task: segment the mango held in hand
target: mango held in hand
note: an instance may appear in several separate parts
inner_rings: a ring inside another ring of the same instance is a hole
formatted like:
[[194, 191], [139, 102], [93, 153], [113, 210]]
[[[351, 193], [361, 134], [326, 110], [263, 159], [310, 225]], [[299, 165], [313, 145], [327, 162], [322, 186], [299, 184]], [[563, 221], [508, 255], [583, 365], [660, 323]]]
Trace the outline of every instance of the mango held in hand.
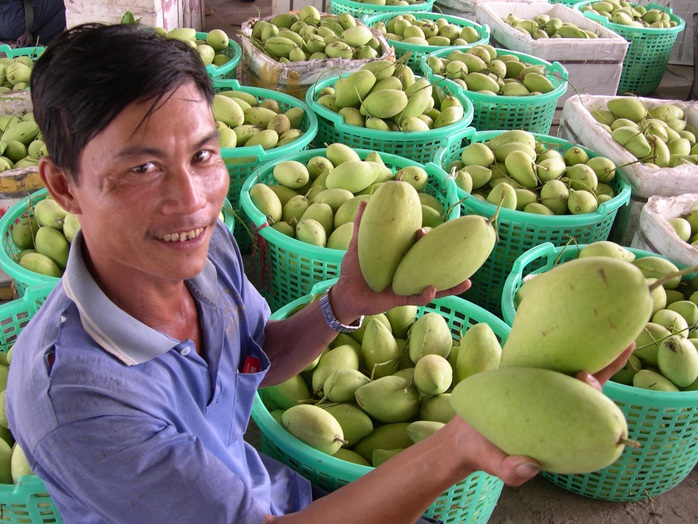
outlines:
[[543, 470], [563, 474], [580, 474], [599, 470], [610, 465], [621, 455], [627, 435], [627, 424], [621, 410], [605, 395], [582, 381], [557, 372], [543, 369], [521, 367], [517, 368], [502, 368], [475, 374], [458, 383], [452, 392], [451, 401], [456, 412], [467, 422], [507, 454], [528, 456], [539, 462]]
[[653, 302], [645, 277], [637, 267], [626, 261], [604, 257], [587, 257], [568, 261], [527, 282], [527, 289], [521, 300], [509, 336], [504, 344], [501, 363], [502, 367], [530, 367], [543, 368], [573, 375], [581, 370], [594, 374], [614, 361], [642, 332], [652, 312]]
[[[399, 295], [419, 294], [430, 285], [435, 285], [437, 291], [449, 289], [463, 282], [475, 273], [488, 258], [494, 247], [497, 237], [496, 230], [488, 219], [478, 215], [468, 215], [442, 223], [417, 241], [408, 251], [396, 269], [392, 283], [392, 290]], [[435, 264], [432, 260], [436, 253], [438, 260]]]
[[370, 197], [363, 214], [358, 231], [358, 256], [362, 274], [370, 288], [379, 293], [390, 286], [395, 272], [405, 254], [416, 241], [416, 233], [422, 223], [422, 210], [418, 192], [413, 186], [406, 182], [391, 180], [380, 185]]

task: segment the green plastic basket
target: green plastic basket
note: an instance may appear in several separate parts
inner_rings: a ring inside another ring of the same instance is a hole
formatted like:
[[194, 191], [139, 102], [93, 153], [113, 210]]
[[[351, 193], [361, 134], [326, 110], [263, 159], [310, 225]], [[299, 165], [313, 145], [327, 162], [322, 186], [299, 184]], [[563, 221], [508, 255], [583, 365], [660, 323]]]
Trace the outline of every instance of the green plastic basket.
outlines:
[[[17, 484], [0, 484], [0, 522], [16, 524], [59, 524], [63, 522], [53, 501], [50, 497], [42, 480], [37, 475], [26, 475], [19, 478]], [[42, 284], [29, 288], [23, 297], [0, 305], [0, 352], [6, 353], [13, 344], [20, 332], [37, 311], [53, 288], [51, 284]]]
[[[573, 8], [583, 13], [587, 17], [601, 24], [626, 39], [630, 44], [626, 53], [617, 92], [618, 95], [633, 94], [641, 96], [653, 93], [660, 84], [668, 64], [673, 47], [679, 33], [683, 31], [686, 25], [684, 20], [674, 14], [670, 7], [650, 3], [642, 6], [648, 9], [654, 8], [663, 10], [670, 14], [671, 20], [677, 23], [676, 27], [668, 28], [638, 28], [612, 23], [605, 17], [580, 10], [585, 6], [597, 0], [589, 0], [575, 4]], [[640, 4], [630, 4], [634, 7]]]
[[[59, 278], [43, 275], [26, 269], [18, 264], [15, 260], [20, 251], [15, 245], [10, 234], [13, 228], [36, 202], [45, 199], [48, 195], [48, 191], [44, 188], [29, 195], [9, 209], [0, 219], [0, 233], [2, 237], [2, 250], [0, 250], [0, 268], [12, 278], [17, 295], [21, 297], [29, 287], [37, 285], [47, 284], [53, 287], [58, 283]], [[235, 217], [230, 202], [226, 198], [222, 210], [224, 221], [230, 230], [234, 233]]]
[[36, 61], [46, 48], [43, 46], [37, 46], [16, 48], [12, 48], [8, 45], [4, 44], [0, 44], [0, 55], [3, 55], [9, 58], [13, 58], [21, 56], [27, 56], [31, 57], [33, 61]]
[[[552, 63], [534, 56], [501, 48], [496, 48], [498, 54], [507, 54], [519, 57], [520, 61], [528, 64], [545, 66], [548, 78], [555, 87], [553, 91], [543, 94], [523, 97], [494, 95], [465, 90], [464, 95], [472, 102], [474, 109], [474, 117], [470, 125], [478, 131], [520, 129], [536, 133], [548, 133], [552, 125], [558, 100], [567, 92], [569, 71], [559, 62]], [[434, 74], [426, 61], [428, 57], [424, 56], [420, 61], [420, 71], [431, 81], [436, 81], [444, 77]], [[444, 48], [429, 54], [441, 58], [447, 57], [454, 49], [467, 50], [473, 46], [464, 46], [453, 48]]]
[[245, 181], [252, 172], [260, 166], [268, 162], [275, 162], [278, 158], [307, 149], [318, 132], [318, 119], [311, 109], [302, 101], [290, 95], [264, 88], [244, 86], [235, 80], [219, 79], [214, 79], [213, 84], [216, 92], [227, 90], [239, 90], [253, 95], [260, 100], [271, 99], [278, 101], [283, 111], [287, 110], [293, 107], [301, 107], [304, 111], [303, 121], [301, 125], [302, 136], [290, 143], [265, 151], [260, 145], [231, 148], [223, 148], [221, 152], [230, 176], [230, 184], [228, 192], [228, 199], [238, 219], [239, 223], [234, 232], [236, 240], [240, 249], [243, 254], [250, 253], [254, 237], [250, 221], [240, 209], [240, 192]]
[[441, 128], [418, 132], [384, 131], [370, 129], [345, 123], [343, 117], [318, 103], [315, 96], [322, 88], [334, 85], [340, 77], [350, 74], [346, 73], [321, 80], [312, 85], [306, 95], [306, 102], [316, 114], [318, 118], [318, 131], [314, 141], [315, 147], [323, 147], [327, 144], [338, 142], [343, 143], [353, 148], [370, 150], [394, 154], [425, 164], [433, 160], [438, 152], [443, 148], [454, 149], [459, 145], [454, 141], [454, 135], [465, 130], [473, 119], [473, 105], [465, 95], [461, 87], [450, 81], [443, 81], [439, 85], [446, 89], [461, 101], [464, 111], [464, 117], [458, 122]]
[[[260, 291], [267, 300], [273, 312], [294, 300], [308, 294], [316, 283], [337, 277], [345, 251], [315, 246], [287, 236], [269, 226], [267, 219], [252, 203], [249, 192], [252, 187], [259, 182], [270, 184], [276, 183], [273, 177], [274, 164], [265, 164], [257, 170], [246, 180], [241, 192], [241, 201], [242, 209], [253, 222], [256, 236], [253, 260]], [[436, 197], [450, 212], [447, 219], [454, 219], [460, 215], [455, 182], [444, 175], [435, 163], [424, 166], [429, 176], [425, 192]], [[394, 155], [383, 153], [379, 153], [384, 163], [395, 171], [403, 167], [414, 165], [421, 166], [417, 162]], [[303, 151], [277, 160], [294, 160], [305, 164], [316, 155], [326, 157], [326, 148]], [[372, 151], [366, 150], [355, 150], [363, 160]]]
[[[543, 472], [543, 476], [557, 485], [575, 493], [595, 499], [614, 501], [636, 501], [659, 495], [674, 487], [686, 477], [698, 463], [698, 391], [687, 391], [672, 393], [647, 390], [609, 381], [604, 388], [604, 393], [618, 405], [625, 415], [629, 429], [628, 437], [641, 443], [641, 447], [637, 449], [627, 446], [617, 461], [602, 470], [585, 474], [573, 475], [563, 475]], [[550, 243], [544, 243], [525, 252], [516, 261], [507, 279], [502, 299], [505, 322], [511, 325], [515, 316], [514, 297], [526, 276], [546, 272], [555, 265], [578, 257], [579, 250], [585, 245], [555, 246]], [[657, 255], [651, 252], [627, 247], [638, 258]]]
[[[260, 430], [262, 452], [282, 462], [325, 490], [332, 491], [357, 479], [373, 469], [336, 458], [316, 450], [287, 432], [271, 415], [257, 394], [252, 411], [252, 418]], [[493, 512], [504, 484], [498, 478], [482, 472], [476, 472], [454, 485], [441, 495], [428, 509], [425, 516], [439, 519], [446, 524], [466, 523], [473, 524], [485, 524]], [[437, 299], [432, 303], [419, 309], [419, 314], [434, 312], [444, 316], [454, 335], [458, 335], [461, 329], [480, 322], [487, 322], [499, 338], [506, 339], [509, 329], [503, 322], [477, 306], [457, 297]], [[324, 291], [333, 282], [322, 282], [314, 286], [311, 293], [294, 301], [272, 314], [271, 319], [283, 319], [297, 308], [309, 302]]]
[[349, 13], [356, 18], [361, 19], [368, 15], [387, 13], [391, 13], [395, 15], [403, 13], [426, 12], [431, 12], [434, 6], [435, 0], [428, 0], [406, 6], [398, 6], [376, 5], [348, 0], [331, 0], [328, 13], [337, 15], [345, 13]]
[[[219, 52], [228, 56], [230, 60], [224, 64], [218, 66], [211, 64], [206, 66], [207, 74], [213, 79], [236, 79], [236, 68], [242, 57], [242, 51], [241, 47], [233, 38], [229, 38], [229, 42], [226, 48]], [[200, 40], [205, 40], [208, 33], [204, 32], [196, 32], [196, 38]]]
[[[463, 296], [500, 317], [504, 283], [516, 259], [527, 250], [544, 242], [550, 242], [558, 246], [567, 244], [572, 237], [580, 244], [607, 239], [619, 208], [629, 202], [631, 190], [622, 170], [618, 170], [611, 184], [616, 194], [614, 198], [600, 205], [595, 212], [577, 215], [549, 216], [501, 208], [497, 220], [498, 240], [490, 256], [471, 279], [473, 285]], [[462, 145], [453, 153], [446, 151], [437, 158], [437, 163], [444, 168], [459, 157], [464, 146], [474, 142], [484, 142], [502, 132], [495, 131], [476, 132], [470, 128], [462, 137]], [[471, 214], [492, 217], [497, 210], [497, 206], [469, 195], [465, 191], [458, 189], [459, 196], [462, 200], [462, 215]], [[550, 147], [563, 152], [576, 145], [564, 140], [546, 135], [534, 134], [537, 139]], [[582, 147], [591, 157], [600, 155], [588, 149]]]
[[[443, 49], [453, 49], [455, 46], [437, 46], [431, 45], [425, 46], [406, 43], [400, 41], [388, 39], [388, 43], [395, 49], [396, 57], [399, 58], [409, 53], [411, 53], [405, 63], [415, 71], [419, 69], [421, 58], [433, 52]], [[461, 27], [472, 27], [476, 29], [479, 39], [470, 45], [484, 44], [488, 44], [490, 39], [490, 30], [488, 26], [471, 21], [460, 17], [434, 12], [416, 12], [411, 14], [418, 20], [428, 19], [430, 20], [445, 19], [451, 24]], [[365, 20], [366, 25], [373, 28], [377, 23], [382, 22], [386, 23], [398, 14], [392, 13], [385, 13], [371, 16]]]

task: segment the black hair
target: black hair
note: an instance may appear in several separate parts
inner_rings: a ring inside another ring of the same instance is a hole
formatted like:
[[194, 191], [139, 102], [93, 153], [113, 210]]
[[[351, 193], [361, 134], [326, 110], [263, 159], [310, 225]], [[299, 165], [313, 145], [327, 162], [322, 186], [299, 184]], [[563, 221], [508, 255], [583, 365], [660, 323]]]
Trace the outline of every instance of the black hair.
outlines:
[[34, 65], [30, 81], [34, 116], [54, 164], [68, 173], [78, 184], [78, 159], [88, 142], [102, 131], [128, 106], [134, 102], [152, 100], [154, 106], [168, 93], [186, 83], [193, 82], [210, 105], [213, 99], [213, 90], [211, 80], [199, 55], [190, 45], [175, 39], [166, 38], [151, 28], [125, 24], [108, 25], [91, 23], [76, 26], [59, 35], [45, 50]]

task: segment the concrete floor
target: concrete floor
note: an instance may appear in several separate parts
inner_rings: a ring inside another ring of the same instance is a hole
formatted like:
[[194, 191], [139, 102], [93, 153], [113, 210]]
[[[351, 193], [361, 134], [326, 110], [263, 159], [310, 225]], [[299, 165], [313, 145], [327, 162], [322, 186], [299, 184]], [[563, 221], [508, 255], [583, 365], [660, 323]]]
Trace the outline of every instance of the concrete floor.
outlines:
[[[698, 501], [695, 496], [698, 489], [698, 467], [682, 483], [660, 496], [637, 502], [611, 502], [588, 499], [558, 487], [540, 476], [520, 488], [505, 487], [489, 522], [493, 524], [574, 524], [578, 523], [649, 524], [686, 524], [698, 521]], [[252, 17], [264, 17], [274, 14], [271, 0], [257, 0], [253, 2], [243, 2], [239, 0], [205, 0], [205, 30], [223, 29], [232, 37], [237, 37], [241, 24]], [[693, 75], [693, 68], [689, 66], [670, 65], [654, 97], [673, 100], [685, 100], [689, 92]], [[256, 446], [259, 442], [258, 430], [252, 422], [246, 438]]]

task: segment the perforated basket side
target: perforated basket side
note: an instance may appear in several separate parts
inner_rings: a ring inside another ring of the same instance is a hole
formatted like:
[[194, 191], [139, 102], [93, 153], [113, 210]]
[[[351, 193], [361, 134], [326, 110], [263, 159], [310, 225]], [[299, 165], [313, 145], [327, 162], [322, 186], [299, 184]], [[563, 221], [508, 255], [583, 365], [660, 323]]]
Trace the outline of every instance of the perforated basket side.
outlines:
[[[452, 49], [456, 46], [440, 46], [430, 45], [424, 46], [402, 42], [402, 41], [388, 39], [389, 44], [395, 49], [397, 58], [410, 54], [405, 63], [415, 71], [418, 71], [421, 58], [436, 51], [444, 49]], [[472, 27], [478, 32], [478, 40], [470, 45], [488, 44], [490, 39], [490, 31], [488, 26], [484, 24], [480, 24], [464, 18], [437, 12], [415, 12], [411, 14], [418, 20], [422, 20], [426, 19], [430, 20], [445, 19], [451, 24], [463, 28], [468, 27]], [[366, 24], [371, 27], [380, 22], [387, 23], [394, 17], [399, 15], [392, 13], [384, 13], [371, 16], [366, 20]]]
[[[567, 92], [569, 72], [560, 62], [549, 62], [531, 55], [500, 48], [496, 48], [498, 54], [516, 55], [523, 63], [545, 66], [548, 78], [553, 84], [554, 88], [550, 93], [519, 97], [487, 94], [468, 90], [463, 93], [473, 104], [473, 119], [470, 126], [479, 131], [496, 130], [521, 129], [535, 133], [548, 133], [552, 125], [558, 100]], [[443, 77], [434, 73], [432, 69], [427, 63], [427, 55], [420, 58], [420, 69], [430, 81], [437, 81]], [[428, 54], [441, 58], [446, 57], [454, 50], [467, 50], [474, 46], [463, 46], [451, 48], [444, 48]]]
[[[471, 279], [473, 285], [463, 296], [498, 316], [502, 315], [501, 307], [502, 295], [505, 280], [517, 258], [527, 250], [545, 242], [550, 242], [557, 246], [565, 245], [572, 239], [581, 244], [607, 239], [619, 208], [630, 201], [630, 187], [621, 169], [610, 183], [616, 193], [615, 197], [599, 206], [595, 212], [577, 215], [547, 216], [500, 208], [496, 223], [498, 234], [498, 241], [489, 257]], [[459, 189], [458, 193], [462, 201], [462, 214], [476, 214], [487, 217], [492, 217], [498, 208], [494, 205], [478, 199]], [[475, 132], [469, 129], [463, 137], [463, 145], [474, 142], [484, 142], [502, 132], [498, 131]], [[546, 135], [534, 134], [538, 140], [562, 152], [574, 146], [572, 143]], [[444, 168], [452, 161], [458, 158], [463, 148], [457, 148], [455, 154], [449, 155], [445, 153], [440, 156], [439, 164]], [[591, 156], [599, 156], [588, 148], [583, 148]]]
[[[580, 11], [587, 17], [600, 23], [624, 38], [630, 43], [625, 57], [617, 94], [622, 95], [626, 94], [649, 95], [659, 86], [668, 64], [673, 46], [679, 33], [685, 29], [686, 24], [684, 20], [674, 14], [670, 7], [651, 3], [641, 6], [650, 9], [659, 9], [669, 13], [671, 19], [677, 25], [670, 28], [644, 28], [632, 27], [614, 23], [605, 17], [586, 11], [581, 10], [596, 0], [587, 0], [575, 4], [574, 9]], [[635, 8], [641, 4], [630, 4]]]
[[[255, 233], [255, 247], [253, 254], [254, 267], [261, 292], [268, 302], [273, 312], [292, 301], [309, 293], [315, 284], [338, 276], [344, 251], [316, 246], [289, 237], [269, 226], [266, 218], [253, 204], [249, 193], [251, 188], [258, 183], [275, 184], [273, 176], [274, 163], [263, 166], [250, 175], [243, 186], [240, 198], [243, 211], [251, 219]], [[460, 214], [455, 183], [443, 175], [435, 164], [424, 166], [429, 176], [425, 191], [438, 199], [448, 213], [447, 219], [457, 218]], [[385, 165], [396, 171], [403, 167], [421, 165], [415, 161], [384, 153], [379, 153]], [[326, 156], [326, 148], [305, 151], [278, 159], [278, 162], [291, 159], [305, 164], [315, 156]], [[363, 160], [372, 151], [364, 150], [355, 150]]]
[[316, 82], [307, 92], [306, 101], [318, 118], [318, 130], [314, 143], [316, 147], [322, 147], [326, 144], [337, 142], [343, 143], [353, 148], [372, 150], [398, 155], [425, 164], [433, 160], [438, 152], [444, 148], [451, 149], [456, 147], [453, 137], [467, 128], [473, 118], [473, 106], [471, 101], [465, 96], [461, 87], [449, 81], [440, 82], [439, 86], [455, 96], [464, 108], [464, 117], [457, 122], [441, 128], [418, 132], [382, 131], [346, 124], [342, 116], [326, 108], [316, 101], [317, 93], [327, 86], [334, 86], [342, 74]]
[[[277, 423], [257, 394], [252, 411], [252, 417], [260, 430], [263, 451], [284, 463], [322, 488], [332, 491], [355, 480], [373, 469], [333, 457], [318, 451], [294, 437]], [[448, 489], [431, 505], [425, 515], [442, 520], [446, 524], [468, 523], [473, 524], [486, 524], [500, 496], [503, 484], [499, 478], [480, 472], [476, 472]], [[420, 308], [419, 315], [429, 312], [439, 313], [444, 317], [455, 336], [464, 328], [479, 322], [487, 322], [498, 337], [505, 341], [509, 326], [482, 309], [457, 297], [447, 297]], [[325, 281], [314, 286], [311, 293], [286, 305], [271, 315], [272, 320], [284, 318], [323, 292], [333, 281]]]
[[240, 85], [236, 80], [214, 79], [213, 84], [216, 92], [227, 90], [237, 90], [254, 95], [260, 100], [271, 99], [278, 101], [283, 111], [296, 107], [302, 108], [304, 112], [301, 128], [303, 135], [290, 143], [266, 151], [260, 145], [221, 149], [221, 153], [227, 168], [230, 179], [230, 183], [227, 197], [233, 211], [237, 215], [238, 223], [234, 230], [234, 234], [239, 247], [243, 254], [250, 252], [253, 244], [254, 234], [249, 218], [245, 216], [244, 212], [240, 207], [240, 192], [247, 177], [257, 168], [267, 162], [274, 161], [283, 156], [307, 149], [317, 134], [318, 128], [318, 119], [311, 109], [302, 101], [290, 95], [268, 89]]

